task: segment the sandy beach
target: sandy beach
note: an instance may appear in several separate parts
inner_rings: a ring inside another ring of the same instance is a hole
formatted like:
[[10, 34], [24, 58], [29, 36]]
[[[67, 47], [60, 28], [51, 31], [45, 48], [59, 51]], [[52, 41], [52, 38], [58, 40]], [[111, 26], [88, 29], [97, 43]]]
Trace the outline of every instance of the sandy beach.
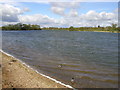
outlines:
[[43, 76], [37, 73], [33, 70], [30, 68], [29, 68], [16, 59], [12, 57], [5, 55], [7, 54], [2, 53], [2, 88], [68, 88], [64, 86]]

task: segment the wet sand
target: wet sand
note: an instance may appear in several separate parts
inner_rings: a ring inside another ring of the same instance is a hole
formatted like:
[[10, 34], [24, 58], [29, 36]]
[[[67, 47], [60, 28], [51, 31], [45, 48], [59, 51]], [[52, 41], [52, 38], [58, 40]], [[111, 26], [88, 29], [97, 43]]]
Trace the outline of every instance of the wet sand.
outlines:
[[[68, 88], [64, 86], [43, 76], [39, 74], [30, 68], [29, 68], [16, 59], [10, 56], [5, 55], [7, 54], [2, 53], [2, 88]], [[0, 53], [1, 55], [1, 51]]]

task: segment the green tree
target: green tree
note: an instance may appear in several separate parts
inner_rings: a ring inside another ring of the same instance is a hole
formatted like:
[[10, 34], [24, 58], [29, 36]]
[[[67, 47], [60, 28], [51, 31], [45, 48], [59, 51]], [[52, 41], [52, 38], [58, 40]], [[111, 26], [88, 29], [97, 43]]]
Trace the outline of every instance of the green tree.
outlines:
[[112, 23], [112, 28], [116, 28], [117, 26], [117, 24]]
[[2, 30], [41, 30], [40, 26], [39, 25], [35, 25], [25, 24], [20, 23], [16, 24], [13, 24], [15, 25], [11, 24], [4, 26], [2, 26]]
[[70, 26], [69, 29], [69, 31], [74, 31], [74, 27], [72, 26]]

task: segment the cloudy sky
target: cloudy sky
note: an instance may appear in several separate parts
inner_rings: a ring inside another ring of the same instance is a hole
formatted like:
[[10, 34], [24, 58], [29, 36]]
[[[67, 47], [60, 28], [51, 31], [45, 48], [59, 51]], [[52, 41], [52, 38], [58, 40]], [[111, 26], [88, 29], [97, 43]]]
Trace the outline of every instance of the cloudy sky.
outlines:
[[2, 11], [2, 13], [0, 13], [0, 15], [2, 18], [2, 25], [20, 23], [18, 22], [29, 24], [37, 24], [41, 26], [42, 27], [67, 27], [72, 26], [76, 27], [91, 26], [97, 26], [99, 25], [104, 26], [108, 26], [112, 24], [113, 23], [117, 23], [118, 21], [118, 3], [117, 1], [113, 2], [85, 2], [81, 1], [81, 2], [78, 1], [74, 2], [76, 1], [56, 2], [51, 1], [51, 2], [46, 1], [38, 2], [31, 2], [25, 1], [23, 2], [0, 2], [0, 11]]

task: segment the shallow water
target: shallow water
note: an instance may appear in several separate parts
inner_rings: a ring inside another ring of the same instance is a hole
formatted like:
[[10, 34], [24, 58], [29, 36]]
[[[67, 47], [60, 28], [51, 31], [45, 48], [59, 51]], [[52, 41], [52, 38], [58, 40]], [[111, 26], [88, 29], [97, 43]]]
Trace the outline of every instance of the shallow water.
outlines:
[[[118, 34], [116, 33], [93, 32], [89, 32], [71, 31], [55, 30], [57, 31], [51, 30], [42, 30], [40, 31], [3, 31], [2, 34], [2, 40], [3, 40], [2, 44], [2, 48], [5, 52], [9, 53], [25, 62], [31, 66], [39, 71], [65, 83], [77, 88], [79, 87], [82, 88], [90, 88], [99, 87], [103, 88], [108, 87], [118, 87]], [[72, 78], [74, 78], [74, 82], [70, 82]]]

